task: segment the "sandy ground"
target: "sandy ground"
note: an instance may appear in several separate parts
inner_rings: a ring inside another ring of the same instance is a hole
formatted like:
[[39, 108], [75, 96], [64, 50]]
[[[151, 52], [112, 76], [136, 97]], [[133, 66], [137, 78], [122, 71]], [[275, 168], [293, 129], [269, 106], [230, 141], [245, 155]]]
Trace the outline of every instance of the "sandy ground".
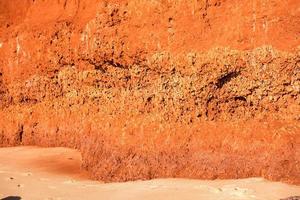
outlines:
[[300, 186], [289, 185], [283, 183], [267, 181], [261, 178], [255, 178], [235, 180], [220, 180], [208, 181], [196, 180], [174, 179], [162, 179], [147, 181], [141, 181], [122, 183], [114, 183], [106, 184], [89, 180], [87, 174], [80, 170], [80, 153], [74, 150], [63, 148], [13, 147], [15, 148], [0, 148], [0, 199], [8, 197], [7, 199], [41, 200], [88, 199], [133, 199], [157, 200], [194, 199], [198, 199], [208, 200], [212, 199], [225, 200], [235, 199], [246, 200], [274, 200], [284, 198], [291, 196], [300, 196]]

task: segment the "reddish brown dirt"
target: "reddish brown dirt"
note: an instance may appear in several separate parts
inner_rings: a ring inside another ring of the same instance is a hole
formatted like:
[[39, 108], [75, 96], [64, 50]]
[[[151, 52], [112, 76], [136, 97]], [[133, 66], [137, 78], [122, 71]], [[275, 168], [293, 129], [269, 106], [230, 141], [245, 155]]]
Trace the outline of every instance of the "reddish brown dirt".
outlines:
[[108, 181], [121, 181], [161, 177], [218, 178], [235, 178], [261, 176], [272, 179], [300, 184], [300, 41], [300, 2], [296, 0], [280, 1], [258, 1], [254, 0], [230, 1], [226, 0], [190, 1], [153, 1], [139, 0], [125, 1], [68, 0], [54, 1], [46, 0], [20, 1], [0, 0], [0, 107], [0, 146], [21, 145], [64, 146], [80, 149], [83, 155], [84, 166], [97, 179]]

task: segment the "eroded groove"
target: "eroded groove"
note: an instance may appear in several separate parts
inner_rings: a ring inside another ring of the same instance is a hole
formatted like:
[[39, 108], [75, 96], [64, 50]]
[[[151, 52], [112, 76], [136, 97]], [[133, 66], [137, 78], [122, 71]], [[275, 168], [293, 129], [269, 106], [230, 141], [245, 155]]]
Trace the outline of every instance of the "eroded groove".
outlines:
[[240, 72], [234, 71], [235, 72], [231, 72], [226, 74], [217, 80], [217, 84], [216, 84], [218, 88], [222, 88], [225, 84], [229, 82], [233, 79], [239, 76], [240, 74]]

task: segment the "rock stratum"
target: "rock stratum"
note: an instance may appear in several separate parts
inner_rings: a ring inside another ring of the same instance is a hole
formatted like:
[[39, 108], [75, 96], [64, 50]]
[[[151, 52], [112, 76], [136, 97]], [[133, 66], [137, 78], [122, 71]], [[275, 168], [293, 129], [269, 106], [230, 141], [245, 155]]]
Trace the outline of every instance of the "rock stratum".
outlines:
[[172, 177], [211, 179], [222, 178], [241, 178], [259, 176], [272, 180], [300, 184], [300, 2], [296, 0], [242, 0], [238, 1], [220, 0], [113, 0], [109, 1], [85, 0], [0, 0], [0, 146], [30, 145], [71, 147], [82, 151], [83, 167], [88, 170], [93, 178], [107, 182]]

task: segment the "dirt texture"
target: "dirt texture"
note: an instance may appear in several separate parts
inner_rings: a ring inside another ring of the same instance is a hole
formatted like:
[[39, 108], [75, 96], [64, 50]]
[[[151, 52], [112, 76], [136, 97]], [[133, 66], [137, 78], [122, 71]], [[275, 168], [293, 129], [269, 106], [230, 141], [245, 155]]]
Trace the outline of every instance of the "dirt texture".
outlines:
[[45, 199], [52, 200], [66, 200], [99, 199], [122, 200], [126, 199], [135, 200], [193, 200], [198, 199], [213, 200], [217, 199], [236, 200], [299, 200], [300, 186], [292, 185], [284, 183], [268, 181], [262, 178], [233, 179], [229, 180], [202, 180], [180, 179], [158, 179], [142, 181], [133, 181], [122, 183], [103, 183], [100, 181], [91, 181], [81, 169], [81, 159], [80, 152], [76, 150], [60, 147], [48, 148], [24, 146], [0, 148], [0, 159], [6, 162], [0, 162], [0, 200], [13, 199], [12, 194], [22, 199], [37, 200]]
[[0, 0], [0, 146], [24, 145], [61, 146], [79, 149], [83, 157], [83, 167], [88, 170], [95, 179], [107, 181], [122, 181], [168, 177], [202, 178], [206, 179], [227, 178], [239, 178], [260, 176], [273, 180], [300, 184], [300, 2], [296, 0], [264, 0], [260, 1], [252, 0], [231, 1], [227, 0], [177, 0], [173, 1], [119, 0], [110, 1], [82, 0]]

